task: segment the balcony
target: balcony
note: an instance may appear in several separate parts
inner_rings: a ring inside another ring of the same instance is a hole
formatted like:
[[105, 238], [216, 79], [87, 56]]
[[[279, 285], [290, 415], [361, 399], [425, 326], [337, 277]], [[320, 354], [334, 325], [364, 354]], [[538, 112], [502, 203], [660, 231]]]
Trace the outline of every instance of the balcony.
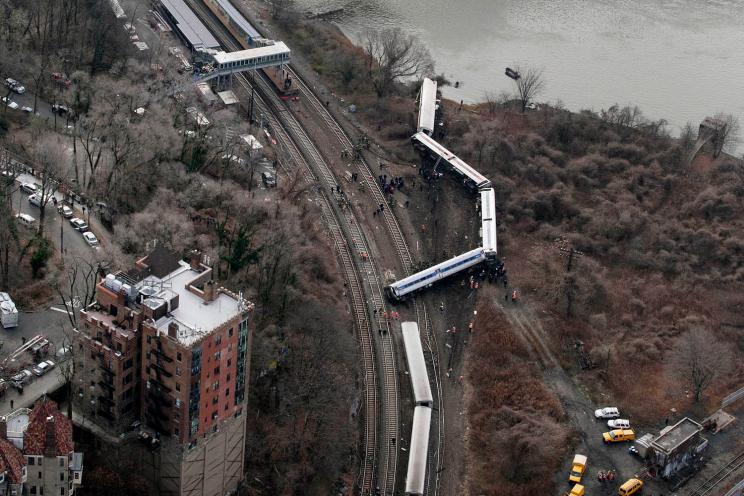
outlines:
[[172, 373], [170, 372], [161, 365], [157, 363], [152, 363], [154, 364], [150, 364], [151, 368], [154, 368], [158, 374], [162, 373], [166, 377], [172, 377]]
[[105, 379], [98, 382], [98, 385], [110, 391], [114, 391], [115, 389], [113, 383], [106, 379]]
[[113, 375], [115, 374], [115, 370], [109, 366], [110, 365], [103, 360], [100, 360], [99, 363], [101, 370], [109, 374]]
[[169, 393], [173, 390], [161, 382], [157, 379], [150, 377], [149, 381], [152, 385], [150, 389], [155, 394], [162, 392]]
[[162, 350], [157, 348], [152, 348], [152, 353], [156, 355], [159, 359], [163, 358], [162, 359], [169, 363], [173, 362], [173, 358], [172, 358], [165, 354]]

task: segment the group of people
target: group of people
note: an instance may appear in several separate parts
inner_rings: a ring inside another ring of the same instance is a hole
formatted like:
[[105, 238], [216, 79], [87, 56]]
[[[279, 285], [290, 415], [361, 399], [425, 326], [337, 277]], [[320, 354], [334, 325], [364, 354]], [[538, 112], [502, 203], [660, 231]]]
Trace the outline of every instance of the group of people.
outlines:
[[398, 190], [402, 190], [404, 186], [404, 179], [401, 177], [393, 177], [389, 181], [386, 174], [382, 174], [378, 176], [378, 182], [381, 188], [386, 195], [392, 195], [396, 189]]
[[373, 217], [377, 215], [378, 214], [382, 214], [384, 211], [385, 207], [384, 203], [380, 203], [376, 209], [373, 213]]
[[600, 470], [597, 475], [598, 481], [602, 482], [607, 481], [613, 481], [615, 478], [616, 474], [615, 470], [611, 470], [605, 471]]

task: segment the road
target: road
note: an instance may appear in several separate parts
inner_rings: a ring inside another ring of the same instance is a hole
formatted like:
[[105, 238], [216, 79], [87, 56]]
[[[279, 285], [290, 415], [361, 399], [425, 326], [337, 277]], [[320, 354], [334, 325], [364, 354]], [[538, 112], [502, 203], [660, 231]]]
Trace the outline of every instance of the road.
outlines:
[[[51, 105], [39, 97], [36, 100], [36, 105], [35, 114], [37, 118], [45, 119], [54, 125], [55, 114], [52, 112]], [[27, 90], [24, 94], [19, 94], [11, 92], [9, 96], [10, 100], [16, 102], [21, 107], [27, 106], [28, 107], [34, 108], [35, 95]], [[14, 110], [8, 107], [7, 111], [4, 104], [1, 105], [0, 112], [17, 113], [22, 113], [21, 109]], [[58, 126], [63, 126], [67, 123], [64, 117], [56, 116], [56, 121]], [[2, 96], [6, 96], [8, 89], [3, 87], [0, 92], [2, 92]]]
[[[46, 208], [44, 231], [53, 242], [58, 250], [63, 249], [63, 256], [74, 255], [87, 258], [93, 255], [94, 249], [86, 243], [81, 233], [73, 229], [68, 219], [63, 218], [57, 211], [53, 203], [49, 202]], [[13, 208], [19, 213], [24, 213], [30, 215], [38, 220], [40, 215], [40, 209], [29, 203], [27, 194], [18, 190], [13, 193]], [[28, 182], [38, 184], [38, 180], [29, 174], [20, 174], [17, 180], [18, 185]], [[77, 205], [74, 209], [74, 215], [83, 219], [90, 224], [90, 213], [88, 209], [84, 215]], [[90, 229], [102, 243], [102, 228], [97, 228], [95, 221]], [[54, 193], [57, 200], [62, 202], [62, 194]]]

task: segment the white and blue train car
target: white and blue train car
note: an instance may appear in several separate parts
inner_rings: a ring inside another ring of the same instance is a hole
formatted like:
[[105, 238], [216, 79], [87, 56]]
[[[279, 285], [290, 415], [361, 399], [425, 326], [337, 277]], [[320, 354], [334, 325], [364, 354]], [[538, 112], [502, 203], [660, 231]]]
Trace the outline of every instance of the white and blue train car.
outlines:
[[481, 232], [482, 246], [487, 259], [491, 259], [497, 257], [497, 231], [496, 218], [495, 191], [491, 188], [481, 190], [481, 211], [482, 223]]
[[405, 488], [405, 494], [408, 496], [423, 496], [426, 483], [426, 473], [428, 449], [431, 421], [432, 409], [424, 406], [417, 406], [414, 411]]
[[491, 187], [491, 181], [477, 171], [427, 134], [423, 132], [419, 132], [411, 138], [414, 148], [420, 152], [428, 155], [438, 162], [444, 161], [450, 168], [455, 173], [463, 178], [463, 182], [469, 187], [474, 190], [479, 190]]
[[480, 247], [438, 264], [395, 282], [385, 288], [385, 292], [390, 299], [399, 301], [404, 299], [413, 293], [423, 288], [429, 287], [440, 280], [474, 266], [486, 260], [486, 256], [482, 247]]
[[430, 385], [418, 326], [416, 322], [402, 322], [401, 327], [409, 373], [415, 404], [417, 406], [431, 406], [433, 402], [432, 391]]
[[418, 98], [419, 98], [417, 132], [422, 132], [431, 136], [434, 130], [437, 105], [437, 83], [429, 78], [424, 78], [421, 87]]

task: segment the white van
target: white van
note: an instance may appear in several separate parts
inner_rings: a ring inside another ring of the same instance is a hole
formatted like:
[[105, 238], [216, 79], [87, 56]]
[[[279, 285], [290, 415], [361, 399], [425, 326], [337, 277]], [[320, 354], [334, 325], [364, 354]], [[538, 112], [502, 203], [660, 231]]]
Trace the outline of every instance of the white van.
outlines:
[[18, 220], [21, 225], [31, 228], [35, 228], [36, 226], [36, 219], [28, 214], [21, 213], [16, 215], [16, 219]]

